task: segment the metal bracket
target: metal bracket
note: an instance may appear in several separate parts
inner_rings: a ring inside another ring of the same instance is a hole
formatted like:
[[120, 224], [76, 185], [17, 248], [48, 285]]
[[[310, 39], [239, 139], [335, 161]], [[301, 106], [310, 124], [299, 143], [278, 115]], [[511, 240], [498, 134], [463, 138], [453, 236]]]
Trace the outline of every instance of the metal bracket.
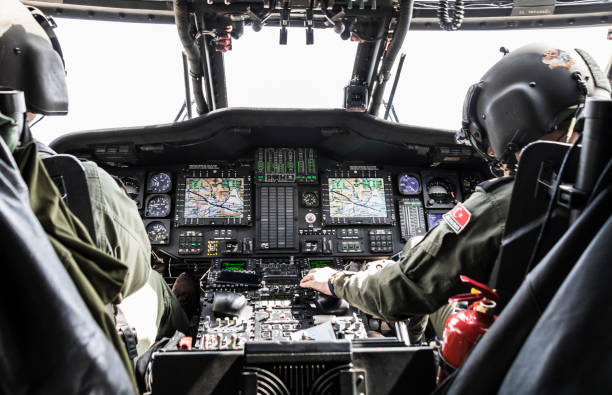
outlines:
[[280, 14], [281, 18], [280, 23], [281, 26], [279, 44], [282, 45], [287, 45], [288, 37], [288, 33], [287, 28], [289, 24], [290, 10], [288, 1], [283, 2], [283, 7]]
[[569, 184], [561, 184], [559, 188], [558, 194], [556, 200], [557, 205], [564, 207], [568, 209], [572, 209], [584, 207], [587, 200], [587, 194], [583, 191], [574, 187], [573, 185]]
[[311, 7], [306, 10], [306, 45], [310, 45], [314, 44], [314, 39], [313, 18], [313, 11], [312, 7]]

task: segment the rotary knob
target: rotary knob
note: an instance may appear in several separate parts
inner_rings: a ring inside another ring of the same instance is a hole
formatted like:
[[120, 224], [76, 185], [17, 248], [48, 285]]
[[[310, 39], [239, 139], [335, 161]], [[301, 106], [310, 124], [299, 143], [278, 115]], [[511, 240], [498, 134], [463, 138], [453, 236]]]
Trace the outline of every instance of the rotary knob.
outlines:
[[310, 212], [305, 215], [305, 219], [306, 223], [311, 224], [315, 223], [317, 219], [317, 218], [316, 214]]

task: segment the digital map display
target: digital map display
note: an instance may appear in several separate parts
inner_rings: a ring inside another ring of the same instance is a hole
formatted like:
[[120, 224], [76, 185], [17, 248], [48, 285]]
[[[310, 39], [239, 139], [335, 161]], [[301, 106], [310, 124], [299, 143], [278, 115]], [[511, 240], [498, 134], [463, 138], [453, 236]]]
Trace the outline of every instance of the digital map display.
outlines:
[[379, 217], [383, 218], [387, 217], [384, 186], [384, 182], [383, 178], [329, 178], [329, 193], [330, 217], [364, 218]]
[[184, 218], [242, 218], [244, 214], [244, 178], [186, 178], [185, 183], [185, 195]]

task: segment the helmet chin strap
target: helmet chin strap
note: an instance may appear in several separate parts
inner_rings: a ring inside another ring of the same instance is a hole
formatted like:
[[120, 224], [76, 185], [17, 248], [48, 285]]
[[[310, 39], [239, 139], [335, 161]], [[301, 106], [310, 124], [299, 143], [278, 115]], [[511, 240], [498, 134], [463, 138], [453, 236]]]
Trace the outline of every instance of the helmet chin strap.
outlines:
[[520, 145], [515, 142], [520, 132], [518, 129], [514, 134], [512, 138], [508, 143], [504, 152], [501, 157], [500, 162], [506, 165], [506, 170], [508, 171], [510, 176], [514, 176], [516, 172], [518, 162], [516, 157], [516, 153], [520, 151]]
[[462, 141], [464, 144], [469, 142], [469, 144], [476, 153], [488, 164], [491, 174], [496, 177], [500, 177], [504, 175], [503, 171], [501, 167], [503, 163], [496, 158], [489, 155], [481, 148], [479, 143], [470, 129], [470, 123], [464, 123], [461, 132], [462, 137], [463, 137]]

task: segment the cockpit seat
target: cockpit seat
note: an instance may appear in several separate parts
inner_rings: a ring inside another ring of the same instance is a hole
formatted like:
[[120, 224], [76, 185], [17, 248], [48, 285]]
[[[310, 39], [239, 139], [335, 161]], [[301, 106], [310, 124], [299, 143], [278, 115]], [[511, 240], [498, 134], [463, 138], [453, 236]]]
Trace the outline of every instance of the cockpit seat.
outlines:
[[[554, 190], [554, 183], [569, 145], [562, 143], [547, 141], [537, 141], [527, 146], [522, 152], [520, 157], [504, 233], [497, 261], [491, 275], [490, 285], [497, 290], [501, 298], [502, 307], [509, 301], [524, 280], [530, 260], [539, 235], [541, 226], [545, 218], [550, 197]], [[533, 262], [538, 262], [562, 236], [569, 226], [569, 210], [557, 208], [552, 214], [538, 247]], [[562, 183], [575, 183], [580, 147], [576, 147], [570, 156], [563, 174]]]
[[[610, 210], [612, 203], [612, 186], [610, 185], [599, 194], [550, 251], [528, 275], [494, 324], [472, 351], [461, 368], [448, 378], [447, 387], [438, 391], [451, 394], [470, 394], [503, 393], [502, 388], [515, 388], [523, 384], [521, 393], [571, 393], [610, 392], [608, 376], [598, 368], [609, 367], [607, 350], [612, 342], [610, 332], [600, 327], [608, 323], [606, 312], [610, 306], [609, 290], [606, 298], [602, 298], [601, 288], [609, 289], [610, 248], [612, 221]], [[532, 373], [524, 370], [526, 354], [539, 361], [539, 365], [529, 364]], [[583, 269], [589, 272], [589, 285], [580, 273]], [[544, 391], [536, 385], [550, 384], [549, 390]], [[591, 351], [594, 343], [602, 352]], [[570, 301], [573, 311], [563, 306]], [[598, 269], [603, 274], [599, 277], [593, 275]], [[547, 341], [543, 342], [544, 328], [547, 334]], [[608, 387], [595, 387], [606, 382]], [[534, 377], [539, 377], [541, 381], [533, 381]], [[585, 366], [593, 371], [584, 371]], [[514, 372], [509, 380], [509, 372]]]

